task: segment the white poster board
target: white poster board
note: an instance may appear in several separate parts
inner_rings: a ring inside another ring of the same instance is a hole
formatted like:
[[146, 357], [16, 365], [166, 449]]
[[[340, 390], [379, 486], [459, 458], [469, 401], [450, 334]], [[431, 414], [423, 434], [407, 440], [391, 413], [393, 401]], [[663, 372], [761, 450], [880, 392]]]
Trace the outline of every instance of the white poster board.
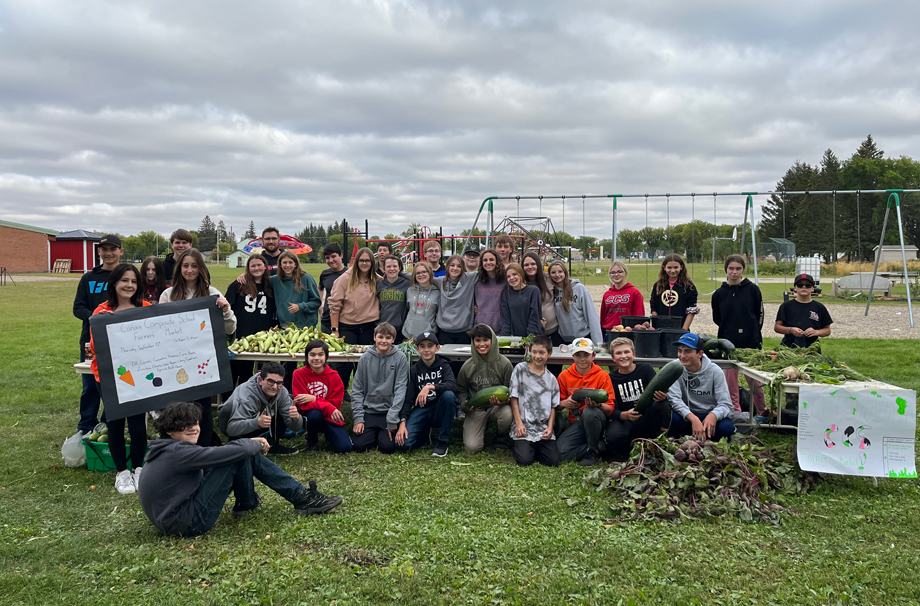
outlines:
[[803, 384], [799, 388], [799, 410], [797, 452], [800, 468], [807, 471], [845, 475], [881, 477], [917, 477], [915, 462], [916, 408], [916, 392], [912, 390], [874, 387], [869, 384], [859, 384], [844, 386]]

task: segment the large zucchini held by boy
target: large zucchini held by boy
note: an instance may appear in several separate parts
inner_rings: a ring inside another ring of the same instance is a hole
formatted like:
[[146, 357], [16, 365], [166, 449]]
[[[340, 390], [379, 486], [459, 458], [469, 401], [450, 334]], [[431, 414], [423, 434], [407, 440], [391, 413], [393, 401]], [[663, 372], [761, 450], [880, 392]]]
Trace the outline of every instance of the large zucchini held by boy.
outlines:
[[679, 360], [672, 360], [660, 369], [654, 378], [650, 381], [636, 402], [634, 408], [638, 413], [643, 413], [651, 406], [654, 401], [654, 395], [655, 391], [660, 391], [667, 392], [673, 383], [679, 379], [683, 372], [684, 368]]
[[582, 402], [588, 398], [597, 403], [604, 403], [608, 401], [609, 396], [606, 390], [581, 388], [574, 391], [571, 397], [575, 402]]
[[494, 396], [501, 402], [507, 402], [510, 398], [510, 389], [506, 386], [495, 386], [497, 387], [486, 388], [479, 391], [470, 399], [468, 405], [475, 408], [483, 407], [489, 405], [492, 396]]

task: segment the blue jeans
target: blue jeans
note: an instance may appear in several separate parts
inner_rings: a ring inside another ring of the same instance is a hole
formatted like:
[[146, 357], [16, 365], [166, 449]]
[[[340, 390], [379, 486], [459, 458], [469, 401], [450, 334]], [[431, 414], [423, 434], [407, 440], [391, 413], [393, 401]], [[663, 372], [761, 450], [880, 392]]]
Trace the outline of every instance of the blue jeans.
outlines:
[[348, 433], [343, 426], [336, 425], [327, 421], [320, 410], [312, 409], [305, 413], [307, 424], [307, 440], [308, 444], [316, 444], [319, 431], [323, 432], [327, 440], [333, 448], [334, 452], [338, 454], [348, 453], [352, 451], [352, 443]]
[[244, 506], [253, 504], [257, 498], [253, 481], [254, 477], [284, 498], [292, 503], [302, 496], [305, 490], [304, 486], [283, 471], [273, 462], [259, 453], [246, 459], [230, 464], [210, 469], [204, 476], [194, 498], [194, 514], [192, 522], [183, 536], [195, 536], [208, 531], [215, 525], [232, 489], [237, 502]]
[[[678, 437], [691, 435], [692, 431], [692, 424], [675, 412], [672, 412], [672, 418], [670, 428], [668, 432], [668, 437]], [[723, 437], [728, 437], [735, 433], [735, 427], [730, 418], [724, 418], [716, 422], [715, 434], [711, 439], [716, 442]], [[703, 421], [709, 413], [692, 413], [702, 421]]]
[[[78, 431], [82, 431], [85, 434], [91, 432], [99, 422], [98, 416], [101, 400], [100, 395], [95, 378], [93, 374], [82, 374], [82, 391], [79, 404], [80, 416], [80, 420], [78, 424]], [[81, 363], [85, 361], [85, 349], [81, 347], [80, 358]], [[106, 422], [105, 412], [103, 410], [102, 423]]]
[[425, 438], [429, 437], [430, 428], [439, 427], [438, 441], [448, 443], [456, 412], [457, 398], [454, 392], [446, 391], [440, 396], [435, 405], [428, 405], [424, 407], [415, 407], [411, 410], [410, 415], [406, 423], [407, 437], [400, 449], [405, 451], [422, 446], [425, 442]]

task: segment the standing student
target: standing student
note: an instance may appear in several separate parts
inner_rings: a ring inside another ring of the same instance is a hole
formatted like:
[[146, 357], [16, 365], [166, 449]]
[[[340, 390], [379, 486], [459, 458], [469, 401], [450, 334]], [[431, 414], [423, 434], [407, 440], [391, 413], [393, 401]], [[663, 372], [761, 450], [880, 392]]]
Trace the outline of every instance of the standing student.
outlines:
[[335, 280], [345, 273], [347, 270], [342, 260], [342, 252], [341, 247], [336, 241], [325, 245], [323, 252], [323, 256], [328, 268], [323, 270], [320, 275], [318, 286], [318, 291], [323, 297], [324, 301], [321, 314], [321, 331], [326, 334], [331, 334], [331, 328], [329, 306], [329, 300]]
[[[473, 343], [471, 357], [465, 361], [457, 378], [457, 394], [460, 405], [466, 409], [469, 401], [481, 390], [502, 385], [510, 387], [510, 383], [513, 366], [507, 358], [499, 353], [496, 336], [493, 330], [486, 324], [476, 324], [469, 333]], [[497, 430], [493, 446], [503, 446], [502, 436], [507, 435], [511, 427], [513, 416], [508, 402], [502, 403], [493, 395], [488, 405], [467, 410], [463, 426], [463, 436], [464, 446], [469, 453], [474, 454], [483, 450], [485, 431], [490, 420], [495, 420]]]
[[428, 263], [422, 262], [414, 264], [411, 276], [412, 285], [408, 289], [406, 298], [408, 313], [402, 329], [402, 334], [407, 340], [423, 332], [437, 332], [437, 312], [440, 301], [440, 290], [432, 283], [433, 275], [431, 267]]
[[382, 454], [392, 454], [396, 449], [394, 438], [399, 425], [399, 415], [404, 401], [407, 384], [408, 363], [405, 354], [392, 346], [396, 336], [395, 328], [387, 323], [381, 323], [374, 330], [374, 345], [361, 356], [356, 370], [352, 392], [353, 430], [353, 447], [356, 453], [377, 447]]
[[544, 335], [544, 328], [542, 320], [542, 312], [539, 289], [535, 286], [526, 283], [524, 277], [524, 271], [518, 263], [511, 263], [506, 269], [506, 282], [507, 286], [502, 293], [500, 303], [501, 309], [502, 335], [525, 337], [529, 335]]
[[549, 269], [550, 278], [553, 284], [553, 289], [556, 318], [559, 325], [558, 331], [566, 343], [579, 338], [589, 338], [596, 343], [603, 343], [603, 337], [599, 317], [590, 293], [585, 285], [570, 279], [566, 265], [561, 261], [557, 260], [550, 264]]
[[384, 260], [384, 277], [377, 281], [376, 287], [379, 304], [379, 321], [391, 323], [400, 335], [408, 313], [407, 298], [407, 292], [412, 284], [411, 279], [401, 273], [401, 262], [398, 257], [391, 255]]
[[437, 355], [440, 345], [434, 332], [425, 331], [414, 340], [421, 359], [409, 368], [409, 379], [404, 402], [399, 415], [399, 428], [395, 437], [396, 445], [404, 451], [430, 444], [430, 430], [435, 427], [440, 431], [431, 455], [442, 458], [448, 454], [448, 443], [457, 407], [456, 384], [451, 367], [447, 359]]
[[171, 234], [170, 241], [171, 252], [167, 254], [163, 262], [164, 266], [164, 273], [166, 278], [167, 284], [171, 285], [175, 271], [176, 261], [180, 255], [193, 246], [193, 237], [191, 233], [184, 229], [178, 229]]
[[462, 256], [466, 272], [477, 272], [479, 265], [480, 247], [476, 244], [469, 244], [465, 249]]
[[[467, 344], [471, 342], [467, 333], [472, 327], [474, 323], [474, 298], [475, 286], [479, 276], [478, 271], [464, 271], [464, 264], [460, 256], [454, 255], [448, 259], [446, 266], [446, 276], [434, 279], [434, 284], [440, 288], [440, 300], [436, 323], [438, 327], [438, 339], [440, 344]], [[455, 370], [459, 373], [459, 367]]]
[[784, 335], [781, 344], [788, 347], [807, 347], [818, 341], [820, 337], [830, 336], [833, 321], [826, 307], [822, 304], [812, 299], [812, 295], [814, 287], [814, 279], [808, 274], [802, 274], [796, 275], [794, 283], [796, 298], [782, 303], [778, 310], [774, 327], [776, 333]]
[[505, 285], [504, 265], [499, 258], [498, 254], [495, 250], [489, 249], [480, 254], [479, 279], [474, 288], [475, 324], [486, 324], [494, 331], [501, 331], [501, 295]]
[[337, 455], [352, 451], [352, 443], [344, 426], [345, 421], [341, 411], [341, 406], [345, 391], [344, 386], [337, 372], [326, 365], [329, 351], [328, 344], [321, 340], [313, 340], [307, 344], [304, 350], [306, 362], [305, 366], [294, 371], [293, 383], [294, 403], [298, 408], [306, 421], [307, 441], [306, 453], [318, 451], [318, 435], [321, 430]]
[[635, 363], [635, 343], [629, 338], [621, 337], [613, 340], [609, 346], [609, 351], [616, 364], [616, 369], [610, 372], [610, 377], [613, 388], [614, 409], [604, 433], [607, 455], [617, 460], [625, 460], [630, 454], [632, 440], [639, 438], [655, 438], [668, 430], [671, 419], [671, 409], [667, 401], [668, 392], [656, 391], [653, 395], [654, 403], [643, 413], [637, 412], [634, 408], [636, 402], [656, 374], [654, 368], [648, 363]]
[[501, 261], [503, 266], [507, 267], [513, 260], [513, 252], [514, 246], [511, 237], [506, 234], [501, 234], [494, 239], [494, 249], [497, 253]]
[[[313, 277], [301, 269], [298, 257], [291, 250], [280, 252], [278, 271], [276, 275], [271, 276], [271, 284], [276, 303], [276, 311], [280, 326], [292, 323], [299, 329], [316, 326], [318, 318], [317, 311], [322, 303]], [[288, 390], [292, 389], [293, 374], [297, 367], [297, 362], [288, 362], [284, 364], [286, 372], [285, 377], [285, 386]]]
[[[240, 339], [272, 328], [277, 325], [276, 306], [265, 260], [261, 255], [253, 255], [248, 258], [244, 272], [244, 282], [234, 281], [228, 286], [225, 297], [237, 319], [236, 339]], [[254, 373], [254, 365], [252, 361], [243, 361], [232, 359], [230, 364], [233, 388], [249, 379]], [[229, 397], [227, 393], [225, 399]]]
[[143, 261], [140, 269], [143, 280], [141, 287], [142, 292], [145, 300], [154, 305], [159, 304], [159, 298], [163, 291], [168, 287], [163, 262], [156, 256], [148, 256]]
[[[109, 448], [116, 470], [115, 488], [121, 494], [131, 494], [136, 492], [147, 447], [146, 415], [144, 413], [118, 419], [111, 419], [106, 423], [109, 430]], [[112, 270], [107, 291], [107, 300], [97, 307], [93, 315], [119, 312], [151, 305], [143, 297], [141, 272], [132, 264], [120, 264]], [[90, 336], [90, 348], [93, 354], [91, 369], [99, 391], [99, 374], [93, 339]], [[125, 429], [126, 421], [131, 441], [132, 448], [131, 459], [131, 467], [128, 467], [125, 438]]]
[[[761, 292], [759, 287], [743, 276], [745, 261], [741, 255], [731, 255], [726, 258], [724, 265], [726, 280], [712, 295], [711, 304], [714, 324], [718, 325], [718, 338], [730, 341], [737, 348], [762, 349], [762, 330], [764, 318], [764, 311]], [[737, 368], [723, 368], [734, 410], [740, 413], [739, 374]], [[755, 411], [760, 415], [765, 411], [766, 403], [761, 384], [751, 378], [747, 378], [751, 391]]]
[[[327, 299], [330, 311], [330, 333], [344, 338], [345, 342], [350, 344], [371, 345], [374, 341], [374, 328], [379, 318], [379, 302], [376, 295], [377, 276], [374, 267], [373, 253], [367, 248], [361, 248], [354, 257], [350, 268], [335, 281]], [[334, 366], [347, 389], [354, 364], [350, 363], [339, 363]]]
[[512, 372], [511, 381], [511, 398], [510, 403], [514, 421], [514, 427], [511, 433], [513, 444], [512, 454], [518, 466], [529, 466], [536, 460], [543, 465], [555, 467], [559, 465], [560, 459], [555, 437], [553, 433], [555, 409], [560, 399], [559, 385], [555, 378], [546, 368], [545, 364], [552, 350], [551, 340], [543, 335], [534, 337], [531, 347], [531, 360], [517, 365]]
[[[223, 297], [222, 293], [210, 284], [210, 275], [202, 255], [197, 249], [191, 248], [184, 252], [178, 257], [173, 278], [173, 286], [164, 291], [160, 299], [160, 304], [202, 297], [216, 297], [216, 305], [222, 309], [225, 331], [229, 335], [236, 331], [236, 317], [227, 300]], [[207, 397], [195, 401], [202, 409], [201, 424], [199, 438], [199, 446], [210, 446], [213, 434], [213, 416], [211, 410], [211, 398]]]
[[617, 326], [622, 324], [621, 317], [626, 316], [644, 316], [644, 300], [640, 291], [627, 281], [628, 270], [625, 264], [618, 260], [611, 263], [608, 273], [611, 286], [602, 297], [600, 319], [601, 327], [605, 332]]
[[386, 242], [378, 244], [376, 251], [376, 259], [377, 261], [375, 269], [378, 276], [382, 278], [386, 275], [385, 266], [385, 259], [392, 254], [390, 244]]
[[[115, 235], [104, 235], [100, 241], [97, 250], [102, 264], [93, 267], [92, 271], [82, 274], [73, 302], [73, 315], [82, 321], [82, 328], [80, 338], [80, 362], [86, 361], [90, 336], [89, 319], [99, 305], [108, 299], [108, 281], [112, 271], [118, 266], [120, 258], [124, 251], [119, 237]], [[98, 415], [100, 404], [100, 396], [96, 380], [90, 375], [82, 374], [82, 391], [79, 404], [80, 416], [77, 429], [85, 434], [90, 433], [99, 422]], [[102, 423], [106, 420], [103, 412]]]
[[425, 243], [424, 248], [424, 256], [432, 271], [433, 277], [442, 277], [446, 274], [446, 270], [442, 262], [442, 249], [439, 242], [433, 240]]
[[609, 395], [613, 390], [610, 377], [601, 367], [594, 363], [595, 357], [594, 344], [590, 339], [580, 338], [573, 341], [571, 348], [574, 363], [561, 373], [558, 379], [560, 390], [560, 412], [568, 412], [569, 425], [560, 436], [558, 446], [561, 461], [579, 460], [581, 466], [591, 466], [599, 463], [599, 444], [613, 411], [613, 406], [608, 402], [600, 403], [588, 398], [581, 402], [575, 401], [572, 396], [579, 389], [605, 390]]
[[694, 317], [700, 311], [697, 305], [698, 292], [692, 280], [689, 276], [684, 262], [680, 255], [672, 253], [665, 256], [662, 262], [657, 282], [653, 287], [650, 299], [650, 307], [651, 315], [677, 316], [682, 318], [682, 328], [689, 330]]
[[281, 246], [280, 233], [276, 227], [268, 227], [263, 230], [262, 235], [263, 252], [261, 254], [266, 262], [270, 276], [275, 276], [278, 272], [281, 253], [280, 248]]

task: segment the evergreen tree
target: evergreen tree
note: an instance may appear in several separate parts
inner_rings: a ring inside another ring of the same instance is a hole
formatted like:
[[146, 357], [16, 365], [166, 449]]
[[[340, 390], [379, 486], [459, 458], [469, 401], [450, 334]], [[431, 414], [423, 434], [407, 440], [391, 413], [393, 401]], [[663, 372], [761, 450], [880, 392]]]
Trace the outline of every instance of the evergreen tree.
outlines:
[[218, 239], [221, 242], [229, 242], [230, 238], [223, 220], [220, 220], [217, 227]]
[[246, 238], [253, 239], [257, 237], [255, 230], [254, 223], [252, 220], [249, 224], [248, 228], [243, 237]]
[[866, 139], [862, 142], [857, 150], [856, 155], [862, 158], [871, 159], [880, 159], [884, 158], [884, 151], [878, 148], [870, 133]]
[[207, 214], [202, 221], [198, 231], [200, 250], [205, 251], [211, 251], [216, 247], [218, 230], [216, 226]]

